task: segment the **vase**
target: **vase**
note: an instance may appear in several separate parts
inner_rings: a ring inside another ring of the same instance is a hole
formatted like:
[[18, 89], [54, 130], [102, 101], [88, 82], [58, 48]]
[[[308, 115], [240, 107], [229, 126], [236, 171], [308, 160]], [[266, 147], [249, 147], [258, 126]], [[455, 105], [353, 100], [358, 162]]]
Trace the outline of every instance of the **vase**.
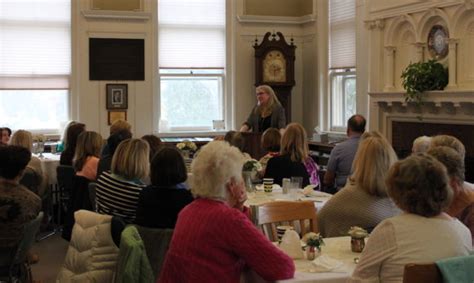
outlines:
[[352, 252], [354, 252], [361, 253], [363, 250], [365, 246], [365, 238], [363, 237], [359, 238], [355, 237], [351, 237], [351, 248]]
[[253, 187], [252, 178], [252, 171], [243, 171], [242, 174], [243, 176], [246, 189], [247, 193], [248, 191], [249, 193], [254, 191]]
[[306, 256], [307, 260], [313, 260], [320, 255], [320, 250], [316, 247], [312, 246], [308, 246], [306, 249]]

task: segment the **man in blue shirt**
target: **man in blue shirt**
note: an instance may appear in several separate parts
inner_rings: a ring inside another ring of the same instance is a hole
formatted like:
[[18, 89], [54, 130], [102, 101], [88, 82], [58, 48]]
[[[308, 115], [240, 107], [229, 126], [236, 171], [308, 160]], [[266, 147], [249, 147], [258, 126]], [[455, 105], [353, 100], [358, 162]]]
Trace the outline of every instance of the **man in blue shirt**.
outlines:
[[365, 132], [366, 120], [362, 115], [356, 114], [349, 119], [347, 123], [347, 133], [348, 139], [336, 145], [331, 152], [327, 166], [327, 170], [324, 177], [324, 183], [328, 188], [335, 187], [338, 191], [345, 185], [347, 179], [351, 173], [352, 163], [358, 147], [360, 136]]

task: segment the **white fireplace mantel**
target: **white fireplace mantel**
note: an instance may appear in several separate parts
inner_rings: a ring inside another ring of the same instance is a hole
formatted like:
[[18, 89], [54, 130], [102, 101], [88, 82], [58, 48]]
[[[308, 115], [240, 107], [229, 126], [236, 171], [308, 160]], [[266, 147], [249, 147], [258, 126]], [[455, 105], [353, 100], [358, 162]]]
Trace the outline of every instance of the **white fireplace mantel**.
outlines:
[[432, 91], [423, 93], [423, 106], [418, 106], [415, 102], [405, 102], [404, 92], [375, 92], [369, 93], [370, 109], [369, 120], [370, 130], [377, 130], [383, 133], [387, 138], [391, 138], [391, 125], [392, 121], [408, 121], [430, 123], [459, 124], [474, 124], [474, 90], [460, 91], [461, 90], [451, 91]]

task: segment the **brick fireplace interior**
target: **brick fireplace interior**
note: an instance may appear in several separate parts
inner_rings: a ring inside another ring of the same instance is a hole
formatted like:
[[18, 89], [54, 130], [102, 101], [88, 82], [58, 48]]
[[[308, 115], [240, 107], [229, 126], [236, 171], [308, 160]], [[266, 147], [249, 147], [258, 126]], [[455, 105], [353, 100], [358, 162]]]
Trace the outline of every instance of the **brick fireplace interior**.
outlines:
[[392, 121], [392, 144], [400, 159], [410, 155], [413, 141], [418, 137], [423, 135], [430, 136], [445, 134], [454, 136], [460, 140], [464, 145], [466, 149], [466, 157], [465, 162], [466, 170], [465, 177], [468, 182], [474, 182], [474, 125], [459, 125], [435, 123], [411, 122]]

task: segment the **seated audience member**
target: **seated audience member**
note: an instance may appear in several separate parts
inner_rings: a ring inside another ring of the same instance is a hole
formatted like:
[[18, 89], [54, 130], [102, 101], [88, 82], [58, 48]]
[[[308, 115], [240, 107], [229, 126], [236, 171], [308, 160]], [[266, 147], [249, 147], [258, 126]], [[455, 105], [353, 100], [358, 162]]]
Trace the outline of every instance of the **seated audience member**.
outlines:
[[[34, 171], [39, 178], [39, 186], [37, 194], [41, 197], [45, 193], [48, 185], [47, 182], [47, 176], [43, 172], [40, 159], [37, 157], [32, 155], [30, 161], [27, 166], [29, 168]], [[26, 148], [31, 152], [33, 145], [33, 138], [31, 132], [23, 130], [17, 130], [12, 136], [10, 140], [10, 145], [20, 146]]]
[[187, 172], [183, 157], [177, 149], [170, 147], [165, 147], [158, 151], [152, 161], [150, 173], [151, 177], [151, 185], [145, 188], [141, 191], [137, 209], [137, 214], [135, 223], [142, 226], [154, 228], [169, 228], [174, 229], [178, 214], [184, 207], [193, 201], [193, 197], [191, 193], [184, 184], [187, 178]]
[[328, 161], [327, 168], [324, 178], [325, 185], [329, 187], [334, 187], [338, 190], [345, 186], [347, 179], [351, 173], [351, 168], [359, 144], [360, 136], [365, 132], [366, 120], [362, 115], [355, 114], [347, 122], [347, 132], [348, 139], [336, 145], [332, 150]]
[[1, 135], [0, 140], [0, 144], [3, 145], [8, 145], [9, 143], [10, 137], [12, 133], [12, 130], [10, 128], [6, 127], [2, 128], [0, 128], [0, 133]]
[[105, 155], [101, 156], [98, 164], [97, 177], [98, 178], [104, 170], [105, 171], [109, 171], [111, 167], [111, 165], [112, 159], [116, 149], [121, 142], [127, 139], [128, 139], [132, 138], [132, 133], [128, 130], [124, 129], [112, 135], [107, 139], [108, 153]]
[[449, 187], [449, 180], [444, 166], [432, 157], [425, 154], [416, 154], [396, 163], [390, 168], [386, 182], [389, 195], [404, 213], [385, 220], [379, 224], [371, 234], [366, 246], [349, 282], [403, 282], [404, 266], [409, 263], [427, 263], [450, 257], [467, 255], [471, 252], [472, 244], [470, 232], [462, 223], [443, 212], [450, 204], [452, 197], [452, 191]]
[[265, 281], [272, 281], [288, 279], [293, 277], [295, 269], [292, 259], [285, 254], [269, 241], [255, 226], [244, 212], [248, 210], [243, 205], [246, 199], [246, 193], [242, 176], [242, 167], [245, 159], [239, 150], [222, 141], [212, 141], [201, 148], [200, 154], [193, 160], [192, 171], [194, 176], [191, 190], [196, 199], [179, 213], [178, 220], [174, 232], [158, 282], [239, 282], [241, 273], [245, 267], [250, 268], [260, 275]]
[[242, 152], [243, 152], [245, 145], [245, 140], [243, 136], [240, 132], [234, 131], [228, 131], [224, 137], [224, 141], [228, 142], [231, 145], [236, 147]]
[[127, 223], [133, 223], [135, 219], [137, 205], [140, 193], [145, 186], [142, 179], [148, 175], [150, 165], [148, 160], [149, 156], [149, 147], [147, 143], [140, 139], [127, 139], [120, 143], [115, 152], [112, 161], [110, 172], [104, 171], [97, 180], [96, 191], [96, 203], [98, 213], [122, 217]]
[[0, 147], [0, 211], [2, 212], [0, 218], [0, 247], [5, 248], [12, 247], [18, 244], [23, 232], [24, 225], [32, 220], [36, 218], [41, 209], [41, 199], [35, 194], [23, 186], [18, 183], [21, 178], [24, 170], [29, 162], [31, 157], [31, 152], [27, 149], [23, 147], [10, 145]]
[[452, 148], [444, 146], [436, 146], [427, 151], [428, 154], [434, 157], [446, 167], [449, 178], [449, 184], [453, 191], [453, 201], [446, 211], [449, 215], [458, 219], [470, 229], [474, 244], [474, 190], [469, 189], [468, 187], [464, 187], [465, 170], [464, 161], [458, 153]]
[[103, 142], [101, 135], [93, 131], [85, 131], [79, 135], [78, 139], [74, 158], [73, 163], [75, 171], [77, 176], [81, 176], [86, 178], [91, 181], [95, 181], [97, 176], [97, 171], [98, 167], [100, 150], [101, 150]]
[[85, 131], [85, 124], [80, 123], [76, 123], [74, 124], [69, 126], [67, 130], [66, 143], [64, 144], [65, 148], [60, 157], [60, 165], [67, 165], [72, 166], [73, 160], [75, 153], [78, 136], [83, 132]]
[[150, 157], [149, 155], [150, 164], [155, 155], [161, 148], [163, 146], [160, 138], [156, 136], [151, 134], [152, 135], [145, 135], [141, 138], [147, 142], [150, 148]]
[[[123, 130], [129, 130], [127, 131], [131, 132], [131, 124], [126, 121], [122, 120], [119, 119], [112, 123], [111, 127], [110, 125], [109, 133], [110, 133], [109, 137]], [[101, 151], [101, 156], [111, 155], [110, 151], [107, 144], [106, 143]]]
[[65, 125], [64, 130], [60, 138], [60, 140], [57, 145], [57, 152], [61, 152], [65, 149], [67, 141], [67, 133], [69, 128], [73, 125], [77, 123], [76, 121], [70, 121]]
[[424, 153], [430, 148], [431, 138], [432, 137], [424, 136], [420, 136], [413, 141], [412, 149], [412, 153]]
[[262, 166], [262, 170], [259, 173], [260, 176], [264, 176], [266, 167], [269, 160], [273, 157], [279, 155], [280, 150], [281, 138], [281, 134], [279, 130], [275, 128], [269, 128], [262, 134], [261, 141], [261, 145], [266, 153], [259, 161]]
[[390, 168], [397, 160], [397, 156], [389, 142], [379, 132], [368, 132], [363, 134], [355, 157], [353, 165], [354, 173], [349, 177], [344, 189], [335, 194], [323, 207], [318, 213], [318, 226], [323, 236], [328, 237], [345, 236], [352, 225], [371, 230], [384, 219], [391, 217], [400, 213], [400, 211], [388, 196], [385, 183], [385, 178]]
[[282, 185], [282, 178], [290, 178], [294, 176], [303, 177], [303, 187], [309, 184], [318, 186], [319, 184], [318, 166], [309, 155], [306, 131], [299, 123], [290, 123], [287, 127], [282, 137], [281, 144], [280, 155], [271, 158], [268, 162], [264, 176], [266, 178], [273, 178], [276, 184]]

